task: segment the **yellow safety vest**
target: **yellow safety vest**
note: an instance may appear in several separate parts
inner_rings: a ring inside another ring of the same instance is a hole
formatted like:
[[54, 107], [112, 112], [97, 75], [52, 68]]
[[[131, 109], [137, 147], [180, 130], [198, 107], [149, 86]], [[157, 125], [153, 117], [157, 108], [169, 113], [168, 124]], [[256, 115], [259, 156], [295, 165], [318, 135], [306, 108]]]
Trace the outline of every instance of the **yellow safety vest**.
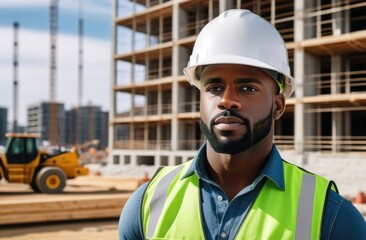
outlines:
[[[235, 239], [272, 239], [276, 240], [283, 239], [320, 239], [323, 210], [328, 190], [334, 183], [321, 177], [307, 172], [283, 160], [285, 185], [284, 191], [275, 186], [272, 181], [267, 180], [236, 234]], [[164, 167], [154, 176], [145, 192], [142, 207], [142, 222], [145, 239], [205, 239], [202, 221], [199, 180], [196, 174], [182, 179], [192, 161], [173, 167]]]

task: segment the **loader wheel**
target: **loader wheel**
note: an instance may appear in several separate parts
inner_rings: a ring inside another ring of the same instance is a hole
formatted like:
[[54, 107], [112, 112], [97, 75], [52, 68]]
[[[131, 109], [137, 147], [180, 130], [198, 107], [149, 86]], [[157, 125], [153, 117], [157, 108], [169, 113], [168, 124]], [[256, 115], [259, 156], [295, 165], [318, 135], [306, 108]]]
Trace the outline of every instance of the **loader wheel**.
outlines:
[[45, 193], [61, 193], [63, 190], [66, 184], [66, 176], [62, 170], [56, 167], [45, 167], [40, 170], [37, 175], [35, 181], [36, 185], [40, 191], [40, 192]]
[[34, 192], [39, 193], [40, 193], [40, 190], [37, 186], [34, 180], [31, 184], [30, 182], [30, 186]]

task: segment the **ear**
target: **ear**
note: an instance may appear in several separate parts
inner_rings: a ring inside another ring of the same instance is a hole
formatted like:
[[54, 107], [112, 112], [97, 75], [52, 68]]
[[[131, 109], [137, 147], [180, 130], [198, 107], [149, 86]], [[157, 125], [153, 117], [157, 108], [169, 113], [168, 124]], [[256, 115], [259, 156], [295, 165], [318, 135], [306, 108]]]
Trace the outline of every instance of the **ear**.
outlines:
[[277, 120], [282, 116], [282, 115], [285, 109], [285, 98], [283, 94], [277, 94], [276, 96], [275, 94], [274, 107], [274, 111], [273, 115], [276, 121]]

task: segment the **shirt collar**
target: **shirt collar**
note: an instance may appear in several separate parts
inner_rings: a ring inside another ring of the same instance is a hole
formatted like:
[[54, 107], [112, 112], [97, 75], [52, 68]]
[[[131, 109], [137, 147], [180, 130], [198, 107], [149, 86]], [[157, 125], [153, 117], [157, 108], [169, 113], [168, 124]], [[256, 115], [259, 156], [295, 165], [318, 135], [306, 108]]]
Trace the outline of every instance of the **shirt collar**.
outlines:
[[[259, 177], [255, 181], [259, 182], [263, 177], [266, 177], [270, 180], [281, 190], [285, 190], [284, 175], [284, 168], [281, 156], [280, 155], [275, 144], [273, 144], [271, 152], [265, 165]], [[193, 160], [190, 166], [184, 175], [183, 175], [182, 179], [187, 177], [195, 173], [196, 173], [199, 178], [205, 179], [209, 180], [208, 175], [206, 171], [205, 164], [207, 158], [206, 155], [206, 143], [201, 146]]]

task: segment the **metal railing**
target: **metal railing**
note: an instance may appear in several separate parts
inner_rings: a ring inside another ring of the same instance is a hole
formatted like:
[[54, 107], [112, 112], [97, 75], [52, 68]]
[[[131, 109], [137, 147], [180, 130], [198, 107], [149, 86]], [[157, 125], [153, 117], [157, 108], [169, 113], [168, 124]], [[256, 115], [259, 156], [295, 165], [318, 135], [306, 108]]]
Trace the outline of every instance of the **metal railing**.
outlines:
[[114, 141], [114, 148], [117, 149], [135, 149], [140, 150], [138, 149], [145, 150], [171, 150], [171, 141], [169, 140], [160, 140], [162, 141], [150, 140], [146, 141], [142, 140], [118, 140]]
[[[360, 13], [366, 9], [366, 2], [361, 2], [349, 0], [345, 1], [340, 1], [330, 4], [324, 4], [311, 8], [305, 9], [304, 14], [304, 19], [306, 22], [305, 27], [308, 34], [305, 39], [314, 38], [318, 38], [323, 36], [341, 34], [357, 30], [366, 29], [365, 24], [362, 23], [366, 20], [366, 15]], [[348, 13], [353, 10], [357, 10], [360, 12], [358, 15], [353, 16]]]
[[[333, 138], [330, 136], [306, 136], [303, 143], [304, 151], [309, 152], [359, 152], [366, 153], [366, 136], [340, 136]], [[130, 149], [153, 150], [172, 150], [171, 140], [163, 140], [159, 141], [155, 140], [150, 140], [146, 141], [142, 140], [119, 140], [114, 142], [115, 149]], [[294, 150], [294, 136], [275, 136], [275, 143], [277, 147], [281, 150]], [[198, 150], [205, 140], [178, 140], [178, 146], [179, 150]]]
[[361, 70], [359, 71], [336, 72], [328, 73], [320, 73], [305, 75], [306, 82], [304, 85], [304, 89], [307, 96], [323, 94], [328, 94], [332, 93], [332, 89], [336, 93], [362, 92], [366, 91], [366, 70]]
[[304, 149], [307, 151], [324, 151], [329, 152], [327, 151], [336, 152], [366, 152], [366, 136], [339, 136], [335, 137], [329, 136], [306, 136], [304, 139]]
[[200, 102], [198, 101], [193, 101], [189, 102], [179, 102], [178, 105], [178, 112], [182, 113], [189, 112], [198, 112], [200, 108]]
[[179, 150], [198, 150], [200, 147], [205, 141], [206, 140], [182, 140], [180, 141], [179, 142]]
[[190, 21], [186, 24], [181, 24], [179, 30], [179, 37], [182, 38], [194, 35], [197, 35], [201, 30], [208, 22], [208, 21], [207, 17], [206, 19], [203, 19], [195, 21]]
[[274, 141], [277, 147], [281, 150], [293, 150], [294, 148], [294, 136], [289, 136], [275, 135], [274, 137]]

